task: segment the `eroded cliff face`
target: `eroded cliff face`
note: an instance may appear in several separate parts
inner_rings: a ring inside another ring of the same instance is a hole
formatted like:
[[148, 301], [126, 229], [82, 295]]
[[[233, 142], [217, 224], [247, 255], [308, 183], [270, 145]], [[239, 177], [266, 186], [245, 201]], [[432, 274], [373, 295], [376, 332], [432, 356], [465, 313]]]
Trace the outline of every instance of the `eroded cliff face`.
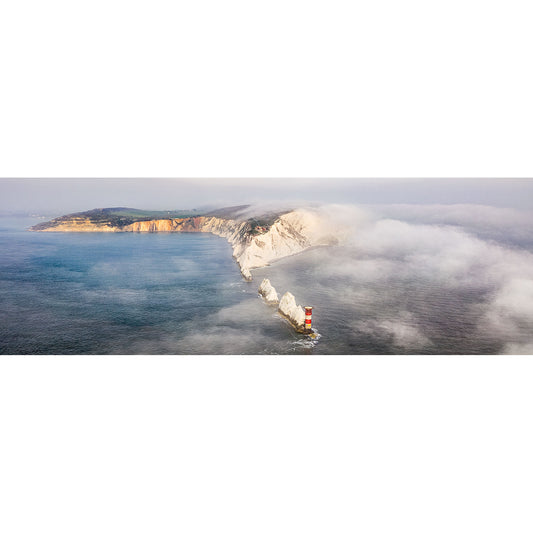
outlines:
[[55, 225], [42, 229], [34, 226], [33, 231], [90, 232], [209, 232], [224, 238], [232, 245], [234, 257], [238, 264], [245, 279], [252, 280], [250, 269], [265, 266], [276, 260], [301, 252], [313, 246], [338, 243], [336, 234], [328, 225], [320, 214], [314, 211], [303, 209], [299, 209], [280, 216], [268, 227], [262, 227], [258, 232], [254, 232], [248, 220], [235, 220], [206, 216], [140, 221], [119, 227], [104, 223], [92, 222], [84, 217], [74, 217], [59, 221]]
[[49, 232], [114, 232], [121, 231], [121, 229], [106, 223], [95, 223], [84, 217], [71, 217], [68, 221], [62, 222], [52, 227], [48, 227], [43, 229], [38, 228], [39, 225], [30, 228], [30, 231]]
[[205, 230], [201, 229], [205, 226], [206, 217], [194, 217], [182, 219], [178, 218], [143, 221], [135, 222], [123, 227], [120, 231], [129, 232], [200, 232]]

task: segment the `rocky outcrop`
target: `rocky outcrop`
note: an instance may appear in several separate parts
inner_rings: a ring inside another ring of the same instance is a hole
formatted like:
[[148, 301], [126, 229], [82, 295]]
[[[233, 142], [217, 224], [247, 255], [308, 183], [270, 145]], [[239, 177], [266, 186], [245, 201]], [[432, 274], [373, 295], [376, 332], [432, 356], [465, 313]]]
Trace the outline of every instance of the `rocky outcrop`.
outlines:
[[174, 218], [138, 221], [121, 226], [114, 226], [108, 221], [98, 222], [82, 216], [67, 216], [30, 228], [34, 231], [95, 232], [209, 232], [224, 238], [232, 245], [234, 257], [240, 267], [243, 277], [248, 280], [252, 279], [250, 270], [267, 265], [274, 261], [303, 251], [313, 246], [336, 243], [338, 240], [335, 232], [324, 222], [323, 218], [317, 211], [298, 209], [279, 216], [268, 226], [252, 226], [251, 219], [243, 220], [226, 219], [215, 216], [198, 216], [186, 218]]

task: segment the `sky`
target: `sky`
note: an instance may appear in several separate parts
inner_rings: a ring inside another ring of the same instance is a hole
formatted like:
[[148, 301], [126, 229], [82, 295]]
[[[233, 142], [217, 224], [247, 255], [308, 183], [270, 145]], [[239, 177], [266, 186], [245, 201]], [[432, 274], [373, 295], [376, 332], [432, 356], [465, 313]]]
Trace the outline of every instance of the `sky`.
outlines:
[[323, 203], [371, 204], [476, 204], [524, 209], [533, 209], [533, 179], [453, 178], [446, 179], [332, 178], [302, 179], [264, 178], [121, 178], [1, 178], [0, 183], [0, 213], [18, 212], [56, 215], [105, 207], [128, 207], [142, 209], [185, 209], [209, 206], [217, 207], [246, 204], [317, 202]]

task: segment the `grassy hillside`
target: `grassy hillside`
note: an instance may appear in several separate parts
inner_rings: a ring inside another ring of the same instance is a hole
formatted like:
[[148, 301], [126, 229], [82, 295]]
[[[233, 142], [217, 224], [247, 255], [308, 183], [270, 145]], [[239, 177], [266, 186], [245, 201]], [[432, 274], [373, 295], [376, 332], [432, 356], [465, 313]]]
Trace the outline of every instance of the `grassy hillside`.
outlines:
[[44, 222], [32, 227], [35, 230], [39, 230], [54, 227], [75, 218], [84, 218], [94, 223], [108, 225], [121, 228], [134, 222], [170, 218], [185, 218], [197, 216], [204, 214], [196, 210], [183, 210], [159, 211], [141, 210], [123, 207], [109, 208], [95, 209], [84, 212], [73, 213]]
[[75, 219], [85, 219], [96, 224], [121, 228], [135, 222], [174, 218], [187, 218], [199, 216], [212, 216], [220, 218], [248, 220], [250, 224], [250, 230], [252, 234], [262, 233], [282, 214], [288, 211], [276, 212], [265, 212], [258, 216], [252, 217], [245, 215], [248, 205], [242, 205], [218, 209], [213, 211], [205, 212], [196, 209], [188, 210], [156, 211], [135, 209], [124, 207], [101, 208], [83, 212], [73, 213], [56, 218], [52, 220], [35, 225], [30, 229], [37, 231], [52, 228]]

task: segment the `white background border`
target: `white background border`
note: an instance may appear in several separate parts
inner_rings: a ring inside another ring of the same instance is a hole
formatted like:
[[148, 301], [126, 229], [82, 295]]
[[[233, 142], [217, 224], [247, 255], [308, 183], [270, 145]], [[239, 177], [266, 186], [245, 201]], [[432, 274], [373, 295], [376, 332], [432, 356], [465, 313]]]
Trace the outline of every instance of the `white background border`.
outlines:
[[[0, 92], [0, 176], [234, 177], [311, 176], [532, 177], [531, 3], [523, 1], [372, 2], [116, 1], [7, 1], [0, 8], [1, 77]], [[192, 357], [19, 357], [0, 360], [0, 528], [3, 532], [230, 531], [311, 531], [414, 532], [531, 531], [532, 476], [530, 415], [532, 358], [526, 357]]]

